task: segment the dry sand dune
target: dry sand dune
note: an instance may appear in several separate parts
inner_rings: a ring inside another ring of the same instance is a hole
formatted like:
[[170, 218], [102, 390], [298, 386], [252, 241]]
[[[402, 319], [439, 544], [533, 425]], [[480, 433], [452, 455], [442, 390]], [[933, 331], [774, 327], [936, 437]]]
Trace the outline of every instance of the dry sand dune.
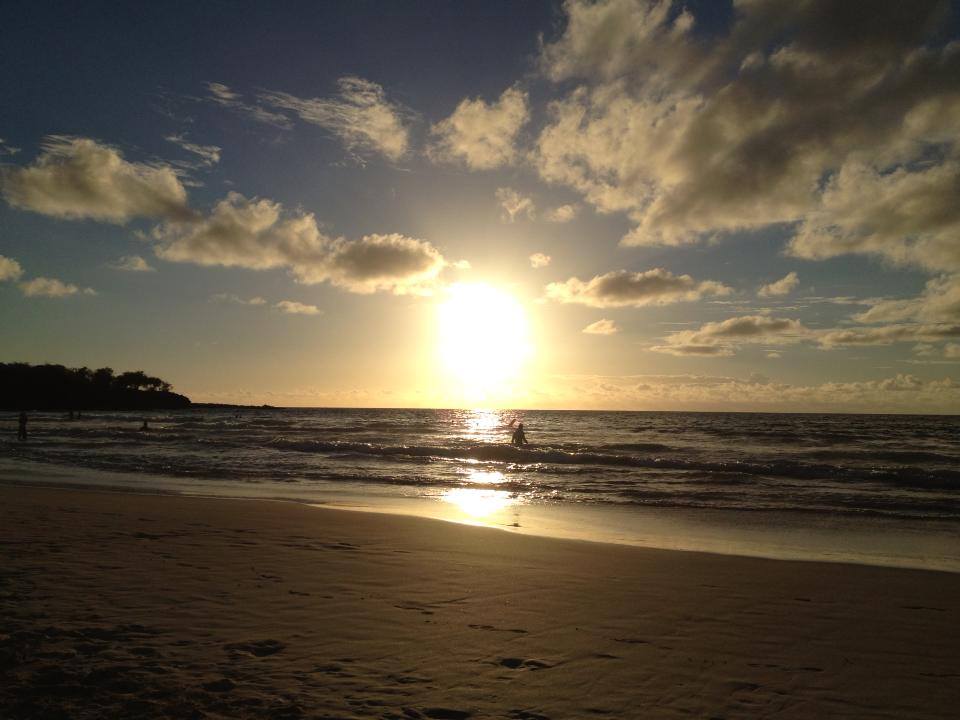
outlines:
[[522, 720], [573, 718], [939, 718], [956, 717], [960, 669], [960, 575], [846, 565], [771, 561], [515, 536], [505, 532], [405, 517], [324, 510], [284, 503], [186, 498], [1, 486], [0, 499], [0, 718], [507, 718]]

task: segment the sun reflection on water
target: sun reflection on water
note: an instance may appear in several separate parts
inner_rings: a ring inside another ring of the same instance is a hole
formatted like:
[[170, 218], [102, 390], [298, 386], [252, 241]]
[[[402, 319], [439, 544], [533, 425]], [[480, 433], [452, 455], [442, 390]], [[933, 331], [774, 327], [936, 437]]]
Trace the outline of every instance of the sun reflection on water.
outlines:
[[509, 420], [505, 420], [503, 412], [477, 409], [466, 411], [463, 418], [464, 428], [464, 434], [472, 440], [487, 442], [506, 442], [508, 438], [508, 426]]
[[449, 503], [475, 521], [491, 521], [497, 513], [517, 504], [518, 500], [516, 493], [489, 487], [507, 482], [507, 478], [502, 472], [495, 470], [477, 470], [471, 469], [466, 471], [467, 482], [481, 486], [476, 488], [463, 487], [450, 489], [444, 492], [440, 499]]
[[452, 504], [469, 516], [477, 520], [488, 520], [496, 513], [516, 504], [517, 500], [513, 494], [506, 491], [486, 489], [454, 488], [446, 491], [441, 497], [444, 501]]

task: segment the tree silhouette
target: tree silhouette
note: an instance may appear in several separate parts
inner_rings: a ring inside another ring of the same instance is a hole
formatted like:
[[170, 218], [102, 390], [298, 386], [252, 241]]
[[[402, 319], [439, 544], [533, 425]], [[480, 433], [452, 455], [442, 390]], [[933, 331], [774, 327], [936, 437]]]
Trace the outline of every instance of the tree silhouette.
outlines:
[[70, 369], [62, 365], [47, 364], [33, 366], [27, 363], [0, 363], [0, 408], [11, 410], [27, 409], [40, 410], [134, 409], [170, 409], [190, 406], [189, 399], [173, 392], [169, 383], [157, 377], [150, 376], [140, 370], [123, 372], [118, 375], [109, 367], [92, 370], [86, 367]]

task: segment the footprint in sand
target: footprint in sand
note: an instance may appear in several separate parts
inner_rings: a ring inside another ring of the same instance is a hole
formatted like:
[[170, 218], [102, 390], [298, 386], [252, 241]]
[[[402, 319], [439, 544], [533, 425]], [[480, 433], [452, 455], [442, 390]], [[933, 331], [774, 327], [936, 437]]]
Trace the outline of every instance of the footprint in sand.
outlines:
[[507, 657], [509, 658], [502, 658], [497, 662], [501, 666], [512, 669], [531, 670], [531, 671], [551, 668], [553, 665], [538, 660]]
[[471, 717], [473, 713], [469, 711], [458, 710], [448, 708], [436, 707], [434, 708], [427, 708], [423, 710], [423, 715], [434, 720], [465, 720]]
[[627, 644], [651, 644], [650, 641], [642, 639], [636, 638], [614, 638], [615, 642]]
[[237, 685], [231, 680], [227, 678], [222, 678], [222, 679], [202, 684], [203, 689], [209, 692], [223, 693], [232, 691]]
[[505, 632], [519, 634], [526, 634], [528, 631], [516, 628], [499, 628], [491, 625], [469, 624], [468, 627], [472, 629], [499, 632]]
[[549, 717], [535, 712], [519, 709], [515, 709], [510, 711], [509, 717], [513, 720], [550, 720]]

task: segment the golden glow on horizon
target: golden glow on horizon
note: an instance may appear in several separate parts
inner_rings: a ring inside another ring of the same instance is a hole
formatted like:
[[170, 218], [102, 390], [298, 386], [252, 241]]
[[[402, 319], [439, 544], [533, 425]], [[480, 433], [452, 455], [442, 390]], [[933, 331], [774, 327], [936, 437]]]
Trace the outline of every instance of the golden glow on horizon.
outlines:
[[450, 380], [465, 399], [484, 402], [509, 395], [509, 384], [519, 376], [532, 353], [527, 315], [524, 308], [518, 300], [506, 292], [487, 284], [452, 284], [437, 311], [438, 331], [438, 350], [443, 367]]

